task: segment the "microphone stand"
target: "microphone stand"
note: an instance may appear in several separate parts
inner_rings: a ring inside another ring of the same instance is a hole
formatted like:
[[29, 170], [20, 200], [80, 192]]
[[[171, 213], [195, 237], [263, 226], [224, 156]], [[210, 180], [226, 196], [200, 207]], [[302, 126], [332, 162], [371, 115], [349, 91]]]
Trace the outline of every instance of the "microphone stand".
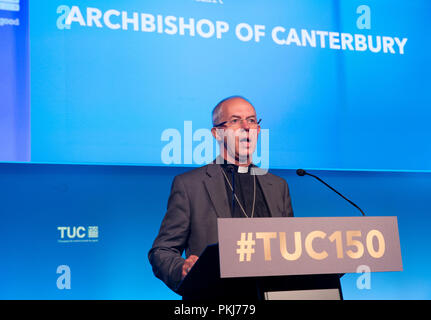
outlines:
[[318, 177], [314, 175], [309, 173], [302, 169], [297, 169], [296, 173], [300, 176], [308, 175], [311, 176], [316, 179], [322, 183], [330, 189], [336, 193], [355, 207], [361, 212], [362, 216], [365, 216], [365, 213], [354, 203], [350, 200], [344, 196], [339, 192]]

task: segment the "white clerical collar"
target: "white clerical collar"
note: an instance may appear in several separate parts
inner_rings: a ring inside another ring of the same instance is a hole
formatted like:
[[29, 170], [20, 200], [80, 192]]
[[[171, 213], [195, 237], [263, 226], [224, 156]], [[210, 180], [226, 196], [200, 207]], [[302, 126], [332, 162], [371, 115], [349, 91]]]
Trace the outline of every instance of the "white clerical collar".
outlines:
[[249, 167], [247, 166], [238, 166], [238, 173], [248, 173]]

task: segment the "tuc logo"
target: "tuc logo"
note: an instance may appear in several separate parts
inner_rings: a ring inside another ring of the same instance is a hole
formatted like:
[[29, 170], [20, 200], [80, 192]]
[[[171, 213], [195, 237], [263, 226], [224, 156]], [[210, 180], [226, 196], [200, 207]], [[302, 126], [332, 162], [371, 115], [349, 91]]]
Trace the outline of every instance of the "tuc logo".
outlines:
[[[272, 261], [271, 250], [271, 239], [276, 240], [278, 236], [280, 241], [279, 246], [280, 254], [285, 260], [292, 261], [298, 260], [303, 255], [303, 246], [307, 255], [314, 260], [325, 260], [329, 255], [327, 250], [316, 251], [314, 243], [319, 239], [328, 242], [322, 246], [329, 250], [330, 243], [334, 243], [337, 259], [344, 259], [345, 253], [349, 259], [361, 259], [367, 252], [373, 259], [378, 259], [383, 257], [385, 253], [386, 247], [384, 236], [379, 230], [373, 229], [366, 234], [365, 243], [361, 238], [363, 233], [359, 230], [351, 230], [345, 231], [337, 230], [327, 237], [327, 233], [318, 230], [310, 232], [306, 235], [304, 241], [301, 232], [295, 231], [293, 236], [294, 240], [294, 252], [288, 252], [287, 247], [287, 240], [286, 232], [255, 232], [255, 239], [253, 238], [254, 232], [242, 232], [240, 240], [237, 241], [237, 246], [236, 253], [238, 254], [239, 262], [250, 262], [252, 255], [255, 251], [256, 240], [262, 240], [263, 244], [265, 261]], [[347, 240], [343, 241], [344, 237]]]
[[58, 242], [62, 243], [79, 242], [98, 242], [99, 235], [99, 231], [98, 226], [90, 226], [86, 227], [82, 226], [60, 226], [56, 228], [59, 232], [59, 237]]

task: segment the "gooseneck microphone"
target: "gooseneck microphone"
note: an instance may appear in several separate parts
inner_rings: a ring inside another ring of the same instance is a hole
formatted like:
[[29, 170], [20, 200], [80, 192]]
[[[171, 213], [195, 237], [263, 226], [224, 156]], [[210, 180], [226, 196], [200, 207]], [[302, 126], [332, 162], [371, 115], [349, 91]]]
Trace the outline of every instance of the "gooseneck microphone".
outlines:
[[364, 217], [365, 215], [365, 213], [354, 203], [350, 200], [344, 196], [339, 192], [318, 177], [314, 175], [309, 173], [302, 169], [297, 169], [296, 172], [298, 176], [302, 176], [307, 175], [311, 176], [319, 181], [336, 193], [355, 207], [361, 212]]

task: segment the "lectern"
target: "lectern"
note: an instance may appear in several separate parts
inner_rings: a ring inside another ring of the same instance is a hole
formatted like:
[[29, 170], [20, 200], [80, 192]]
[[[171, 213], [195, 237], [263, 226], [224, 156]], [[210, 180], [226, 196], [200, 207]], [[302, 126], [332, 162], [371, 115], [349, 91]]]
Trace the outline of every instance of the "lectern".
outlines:
[[402, 271], [402, 265], [396, 217], [343, 217], [341, 218], [292, 218], [218, 219], [219, 243], [207, 247], [191, 270], [178, 287], [177, 292], [186, 300], [232, 300], [239, 301], [262, 300], [339, 300], [343, 298], [340, 282], [343, 273], [354, 272], [361, 266], [366, 266], [372, 271]]
[[257, 277], [246, 277], [224, 278], [220, 278], [219, 249], [219, 245], [215, 244], [207, 247], [191, 270], [181, 283], [177, 291], [182, 296], [184, 300], [222, 300], [251, 301], [255, 300], [318, 299], [322, 300], [329, 299], [342, 299], [342, 293], [339, 279], [341, 275], [336, 274], [318, 275], [305, 275]]

